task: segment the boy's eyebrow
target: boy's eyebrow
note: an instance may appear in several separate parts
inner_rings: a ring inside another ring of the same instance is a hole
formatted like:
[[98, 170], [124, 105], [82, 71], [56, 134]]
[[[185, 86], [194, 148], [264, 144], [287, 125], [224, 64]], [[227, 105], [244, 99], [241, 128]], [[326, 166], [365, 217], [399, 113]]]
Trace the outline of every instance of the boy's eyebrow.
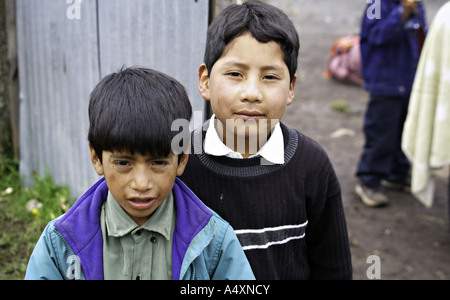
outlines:
[[269, 66], [265, 66], [261, 68], [264, 71], [275, 71], [282, 72], [283, 70], [283, 68], [279, 66], [273, 65], [267, 65]]
[[113, 158], [117, 159], [120, 158], [124, 159], [126, 158], [130, 159], [128, 158], [132, 158], [132, 155], [122, 154], [116, 154], [112, 153], [110, 156]]
[[[247, 64], [232, 60], [231, 61], [225, 62], [224, 65], [226, 67], [235, 67], [243, 69], [249, 69], [249, 67]], [[261, 67], [262, 72], [263, 71], [279, 71], [279, 72], [283, 71], [283, 68], [281, 66], [275, 65], [268, 65]]]
[[236, 67], [246, 69], [250, 68], [245, 64], [237, 61], [228, 61], [224, 63], [224, 66], [227, 67]]
[[[125, 154], [115, 153], [117, 154], [112, 153], [110, 156], [111, 158], [118, 159], [132, 159], [134, 158], [133, 155], [129, 154]], [[153, 157], [148, 157], [149, 160], [161, 160], [170, 159], [170, 157], [158, 156], [151, 156]]]

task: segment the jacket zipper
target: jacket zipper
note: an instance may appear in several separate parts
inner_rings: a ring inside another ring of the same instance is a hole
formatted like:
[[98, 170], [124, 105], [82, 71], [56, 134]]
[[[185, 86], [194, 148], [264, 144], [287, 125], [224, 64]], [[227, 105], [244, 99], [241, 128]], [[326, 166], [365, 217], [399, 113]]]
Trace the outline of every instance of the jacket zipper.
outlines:
[[190, 280], [194, 280], [194, 266], [192, 263], [190, 266], [191, 271]]

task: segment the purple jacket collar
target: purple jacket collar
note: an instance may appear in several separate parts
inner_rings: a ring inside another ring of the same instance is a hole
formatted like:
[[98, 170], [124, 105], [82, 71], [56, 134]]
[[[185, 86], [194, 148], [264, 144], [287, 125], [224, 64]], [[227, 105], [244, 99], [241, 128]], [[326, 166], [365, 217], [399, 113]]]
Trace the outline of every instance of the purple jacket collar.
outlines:
[[[102, 204], [106, 201], [108, 190], [105, 180], [101, 178], [72, 206], [70, 210], [55, 223], [56, 228], [64, 238], [70, 247], [79, 258], [84, 274], [87, 280], [104, 280], [103, 259], [103, 246], [102, 233], [100, 223], [100, 214]], [[172, 272], [173, 279], [179, 279], [182, 262], [188, 248], [194, 237], [206, 226], [213, 214], [182, 181], [176, 178], [175, 184], [173, 190], [175, 202], [175, 206], [177, 210], [176, 219], [176, 225], [173, 237]]]

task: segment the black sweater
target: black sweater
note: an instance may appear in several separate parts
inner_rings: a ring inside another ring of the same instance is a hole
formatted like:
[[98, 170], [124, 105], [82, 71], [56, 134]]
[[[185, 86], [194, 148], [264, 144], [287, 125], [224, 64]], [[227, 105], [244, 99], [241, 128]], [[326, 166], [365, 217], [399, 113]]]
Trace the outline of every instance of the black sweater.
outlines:
[[257, 279], [352, 279], [352, 268], [346, 221], [341, 196], [341, 189], [333, 167], [323, 147], [313, 140], [293, 129], [281, 124], [285, 145], [285, 165], [263, 165], [260, 158], [238, 159], [211, 156], [204, 153], [203, 148], [205, 129], [199, 128], [192, 133], [192, 151], [184, 174], [180, 177], [202, 201], [232, 225], [245, 251]]

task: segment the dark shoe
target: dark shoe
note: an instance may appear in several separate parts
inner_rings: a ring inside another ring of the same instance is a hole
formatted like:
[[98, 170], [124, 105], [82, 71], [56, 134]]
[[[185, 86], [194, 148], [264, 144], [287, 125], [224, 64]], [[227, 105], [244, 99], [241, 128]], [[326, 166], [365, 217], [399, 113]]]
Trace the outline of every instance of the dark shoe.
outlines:
[[409, 177], [403, 180], [398, 180], [394, 181], [386, 179], [381, 181], [381, 185], [385, 187], [386, 188], [393, 190], [407, 192], [407, 193], [411, 193], [411, 178]]
[[363, 203], [371, 207], [379, 207], [384, 206], [388, 204], [388, 199], [384, 192], [384, 191], [381, 187], [377, 188], [371, 188], [366, 186], [362, 184], [357, 184], [355, 188], [355, 192], [359, 195]]

